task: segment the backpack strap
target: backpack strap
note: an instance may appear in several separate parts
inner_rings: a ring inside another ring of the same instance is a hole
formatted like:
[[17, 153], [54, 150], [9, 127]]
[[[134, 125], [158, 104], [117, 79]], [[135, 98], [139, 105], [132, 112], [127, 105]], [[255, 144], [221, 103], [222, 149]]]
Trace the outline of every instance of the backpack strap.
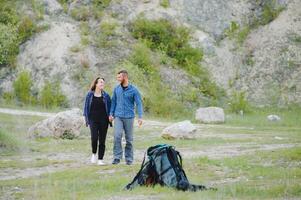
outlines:
[[137, 180], [146, 164], [148, 163], [146, 162], [145, 164], [146, 152], [144, 155], [143, 161], [141, 165], [140, 169], [132, 181], [132, 182], [127, 185], [124, 189], [130, 190], [131, 189], [130, 186]]

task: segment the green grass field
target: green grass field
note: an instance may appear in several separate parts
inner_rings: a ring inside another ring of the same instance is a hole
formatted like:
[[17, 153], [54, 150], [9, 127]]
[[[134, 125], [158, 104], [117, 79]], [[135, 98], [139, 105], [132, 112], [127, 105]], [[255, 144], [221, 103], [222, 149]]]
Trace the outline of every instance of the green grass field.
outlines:
[[[148, 123], [151, 119], [146, 120], [142, 128], [135, 127], [135, 164], [127, 167], [123, 162], [119, 165], [98, 166], [89, 164], [90, 150], [89, 130], [84, 127], [81, 131], [81, 137], [73, 140], [67, 140], [47, 138], [41, 139], [30, 139], [27, 130], [32, 124], [44, 118], [35, 116], [17, 116], [6, 114], [0, 114], [0, 199], [153, 199], [299, 199], [301, 195], [301, 127], [301, 113], [299, 109], [290, 111], [286, 110], [273, 111], [269, 110], [259, 110], [242, 117], [234, 114], [227, 115], [227, 123], [219, 125], [197, 125], [199, 137], [193, 140], [165, 140], [160, 137], [160, 133], [170, 120], [160, 120], [160, 126]], [[183, 166], [189, 179], [193, 183], [216, 187], [218, 191], [183, 192], [164, 187], [142, 187], [129, 191], [123, 191], [124, 186], [131, 181], [139, 169], [145, 151], [148, 147], [160, 143], [167, 143], [175, 146], [183, 155]], [[109, 129], [105, 159], [108, 164], [112, 161], [112, 129]], [[268, 122], [265, 117], [270, 113], [277, 114], [283, 119], [279, 122]]]

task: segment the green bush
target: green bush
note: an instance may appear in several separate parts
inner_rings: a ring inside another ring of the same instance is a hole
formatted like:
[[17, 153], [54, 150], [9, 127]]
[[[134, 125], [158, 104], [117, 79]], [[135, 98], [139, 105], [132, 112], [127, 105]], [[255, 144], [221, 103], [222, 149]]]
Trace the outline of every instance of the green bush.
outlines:
[[102, 22], [100, 25], [98, 33], [96, 37], [97, 45], [97, 46], [102, 47], [110, 47], [114, 45], [113, 37], [117, 34], [115, 32], [117, 25], [117, 24], [113, 22]]
[[[106, 7], [110, 5], [111, 0], [92, 0], [92, 3], [88, 5], [83, 5], [79, 7], [75, 8], [71, 11], [71, 18], [72, 16], [75, 20], [82, 21], [87, 21], [90, 19], [88, 18], [94, 17], [95, 19], [99, 19], [103, 16], [103, 12]], [[67, 5], [67, 3], [62, 0], [62, 5]]]
[[256, 22], [260, 24], [258, 25], [265, 25], [269, 23], [275, 19], [276, 18], [277, 18], [280, 13], [284, 8], [282, 7], [276, 7], [274, 1], [270, 1], [272, 2], [266, 2], [263, 8], [262, 14], [258, 22]]
[[27, 16], [23, 17], [18, 27], [18, 35], [20, 42], [21, 43], [27, 40], [34, 34], [36, 30], [36, 26], [32, 20]]
[[32, 82], [31, 78], [30, 73], [26, 71], [21, 71], [13, 84], [14, 92], [15, 96], [19, 102], [26, 104], [28, 104], [32, 103], [34, 98], [32, 97], [31, 92]]
[[88, 6], [83, 6], [81, 7], [72, 9], [71, 12], [71, 17], [75, 19], [75, 20], [82, 21], [88, 21], [88, 20], [90, 16], [90, 11]]
[[240, 113], [242, 110], [245, 113], [250, 111], [250, 107], [245, 95], [245, 92], [238, 92], [234, 91], [232, 94], [229, 104], [229, 107], [231, 112]]
[[40, 104], [44, 107], [48, 108], [59, 107], [67, 107], [67, 100], [65, 94], [64, 96], [61, 90], [60, 83], [58, 82], [50, 83], [49, 81], [45, 81], [44, 85], [40, 92]]
[[15, 98], [14, 93], [12, 92], [4, 92], [3, 95], [3, 97], [2, 97], [6, 104], [11, 104]]
[[68, 11], [68, 4], [69, 0], [58, 0], [58, 1], [62, 6], [65, 13], [69, 12]]
[[42, 30], [41, 27], [37, 27], [35, 21], [41, 18], [43, 6], [34, 0], [31, 0], [29, 3], [32, 8], [34, 12], [34, 17], [25, 16], [21, 16], [17, 11], [19, 5], [21, 1], [0, 1], [0, 65], [7, 65], [14, 66], [16, 57], [19, 52], [19, 45], [23, 43], [27, 40], [36, 32]]
[[8, 25], [8, 24], [15, 25], [19, 22], [19, 17], [16, 11], [16, 7], [14, 2], [12, 1], [5, 1], [1, 0], [0, 3], [0, 23]]
[[72, 132], [71, 130], [65, 130], [61, 136], [60, 137], [61, 139], [65, 139], [72, 140], [76, 137], [75, 136]]
[[167, 8], [171, 5], [169, 5], [169, 0], [160, 0], [160, 5], [165, 8]]
[[84, 21], [83, 20], [80, 24], [80, 30], [81, 44], [84, 45], [84, 46], [89, 44], [89, 34], [90, 30], [88, 22]]
[[224, 32], [225, 32], [224, 34], [228, 37], [233, 39], [234, 38], [236, 33], [239, 29], [240, 27], [238, 23], [237, 22], [231, 21], [230, 25], [227, 29], [226, 28]]
[[[203, 53], [200, 49], [194, 48], [189, 45], [190, 31], [184, 27], [176, 27], [168, 21], [163, 19], [153, 21], [140, 17], [132, 23], [129, 27], [133, 37], [143, 41], [150, 49], [158, 51], [161, 53], [165, 53], [170, 59], [174, 59], [179, 66], [191, 75], [193, 80], [196, 79], [195, 83], [195, 87], [199, 89], [199, 91], [215, 101], [226, 94], [223, 90], [218, 87], [215, 83], [210, 80], [210, 75], [207, 70], [202, 67], [199, 63], [203, 57]], [[144, 70], [146, 72], [155, 67], [149, 67], [149, 58], [145, 55], [149, 54], [146, 50], [140, 47], [137, 51], [135, 49], [130, 61]], [[167, 62], [166, 58], [162, 61], [165, 63]]]
[[224, 31], [224, 35], [230, 38], [231, 39], [235, 40], [240, 44], [242, 44], [245, 40], [249, 34], [250, 30], [250, 26], [248, 26], [240, 27], [239, 24], [233, 21], [230, 24], [229, 28], [228, 28]]
[[133, 52], [129, 58], [129, 61], [135, 65], [146, 74], [151, 74], [154, 72], [154, 68], [151, 59], [151, 51], [145, 44], [140, 42], [141, 43], [136, 44], [133, 49]]
[[102, 9], [102, 10], [109, 6], [111, 2], [111, 0], [93, 0], [92, 3], [93, 1], [93, 6], [99, 8], [97, 9]]
[[0, 22], [0, 65], [4, 65], [13, 64], [15, 60], [15, 58], [19, 51], [19, 43], [17, 31], [16, 27], [9, 25], [1, 24]]
[[[139, 18], [130, 25], [130, 30], [133, 36], [138, 39], [143, 39], [148, 41], [147, 43], [152, 50], [156, 49], [165, 52], [168, 56], [177, 60], [177, 63], [190, 73], [193, 75], [198, 72], [196, 67], [201, 60], [202, 60], [203, 54], [202, 50], [195, 48], [191, 47], [188, 42], [190, 38], [190, 33], [188, 29], [184, 27], [177, 27], [172, 24], [168, 21], [164, 19], [157, 20], [153, 21], [143, 18]], [[195, 70], [188, 70], [193, 67]]]

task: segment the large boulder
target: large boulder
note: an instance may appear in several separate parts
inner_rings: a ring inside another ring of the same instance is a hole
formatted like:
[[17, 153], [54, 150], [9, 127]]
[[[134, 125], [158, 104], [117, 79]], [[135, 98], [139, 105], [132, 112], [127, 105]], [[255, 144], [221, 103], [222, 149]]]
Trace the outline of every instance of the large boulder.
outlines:
[[196, 131], [196, 127], [188, 120], [184, 120], [186, 121], [179, 122], [171, 125], [167, 127], [162, 131], [162, 135], [161, 136], [165, 139], [192, 139], [194, 138], [194, 134]]
[[195, 116], [196, 120], [197, 120], [203, 123], [224, 123], [225, 121], [225, 116], [224, 111], [222, 108], [216, 107], [206, 107], [204, 108], [199, 108], [196, 112]]
[[81, 126], [85, 124], [84, 118], [83, 118], [81, 110], [77, 108], [71, 110], [60, 112], [55, 115], [51, 117], [36, 123], [36, 124], [30, 127], [28, 131], [29, 135], [33, 137], [45, 137], [66, 138], [71, 138], [79, 136]]

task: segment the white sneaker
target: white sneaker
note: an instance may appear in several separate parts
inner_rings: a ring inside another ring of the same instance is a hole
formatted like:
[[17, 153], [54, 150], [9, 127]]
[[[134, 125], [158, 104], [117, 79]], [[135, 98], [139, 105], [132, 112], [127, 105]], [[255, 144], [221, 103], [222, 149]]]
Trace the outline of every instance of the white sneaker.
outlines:
[[95, 164], [97, 159], [96, 158], [96, 154], [92, 154], [91, 159], [91, 163], [94, 164]]
[[104, 165], [106, 164], [102, 161], [104, 160], [98, 160], [97, 165]]

